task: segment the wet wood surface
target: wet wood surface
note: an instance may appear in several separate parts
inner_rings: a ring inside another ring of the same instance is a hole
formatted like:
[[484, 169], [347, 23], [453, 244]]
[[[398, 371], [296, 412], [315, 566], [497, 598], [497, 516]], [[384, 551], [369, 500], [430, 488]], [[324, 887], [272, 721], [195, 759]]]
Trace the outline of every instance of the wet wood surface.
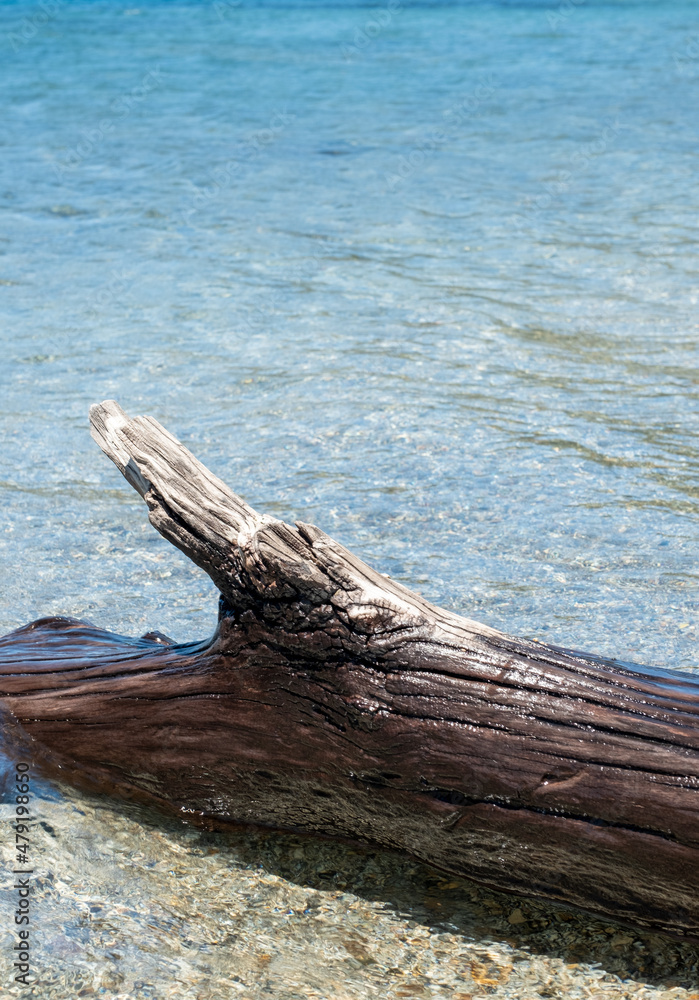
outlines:
[[0, 697], [27, 732], [61, 760], [124, 787], [137, 788], [193, 814], [373, 841], [496, 888], [561, 902], [627, 922], [699, 939], [699, 680], [691, 675], [630, 665], [506, 635], [436, 607], [371, 568], [316, 527], [299, 522], [292, 526], [255, 512], [150, 417], [128, 418], [113, 401], [92, 408], [93, 435], [147, 504], [152, 525], [210, 575], [221, 593], [219, 625], [211, 640], [181, 646], [156, 633], [137, 639], [114, 635], [73, 619], [45, 618], [0, 639]]

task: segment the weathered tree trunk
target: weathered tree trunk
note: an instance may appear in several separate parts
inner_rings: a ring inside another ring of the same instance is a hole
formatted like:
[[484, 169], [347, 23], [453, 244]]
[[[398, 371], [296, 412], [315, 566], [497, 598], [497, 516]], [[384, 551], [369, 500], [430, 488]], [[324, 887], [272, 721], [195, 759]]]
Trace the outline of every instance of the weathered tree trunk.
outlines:
[[370, 568], [316, 527], [299, 522], [294, 527], [251, 510], [151, 417], [128, 419], [114, 402], [92, 407], [93, 435], [146, 502], [152, 525], [208, 573], [222, 594], [219, 625], [211, 641], [178, 646], [155, 634], [133, 641], [69, 619], [44, 619], [0, 639], [0, 691], [5, 703], [33, 737], [61, 758], [194, 811], [226, 819], [373, 840], [490, 886], [554, 900], [641, 925], [699, 938], [699, 684], [691, 676], [621, 663], [512, 637], [440, 609]]

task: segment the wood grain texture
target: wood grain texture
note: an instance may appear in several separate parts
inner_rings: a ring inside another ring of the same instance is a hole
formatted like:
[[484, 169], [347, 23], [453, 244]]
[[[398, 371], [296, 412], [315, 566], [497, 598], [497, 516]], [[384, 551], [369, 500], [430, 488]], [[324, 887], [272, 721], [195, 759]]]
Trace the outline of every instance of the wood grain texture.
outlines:
[[129, 419], [113, 401], [92, 408], [93, 436], [144, 499], [153, 525], [209, 574], [221, 593], [219, 626], [210, 641], [179, 646], [156, 634], [129, 640], [70, 619], [43, 619], [0, 639], [0, 696], [29, 733], [64, 760], [192, 811], [226, 819], [376, 841], [490, 886], [559, 901], [627, 922], [699, 938], [699, 683], [691, 675], [634, 666], [509, 636], [438, 608], [374, 570], [317, 528], [298, 521], [294, 527], [255, 512], [149, 416]]

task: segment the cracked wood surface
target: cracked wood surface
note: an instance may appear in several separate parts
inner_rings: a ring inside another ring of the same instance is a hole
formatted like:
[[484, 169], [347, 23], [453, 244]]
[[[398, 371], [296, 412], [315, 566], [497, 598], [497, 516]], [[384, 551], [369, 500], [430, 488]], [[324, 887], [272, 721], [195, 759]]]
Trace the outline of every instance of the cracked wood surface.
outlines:
[[218, 630], [209, 641], [181, 646], [156, 633], [132, 640], [71, 619], [43, 619], [0, 639], [0, 695], [28, 733], [64, 761], [102, 776], [116, 786], [135, 787], [186, 810], [225, 819], [371, 840], [494, 887], [555, 900], [632, 923], [699, 938], [699, 682], [690, 675], [626, 664], [509, 636], [436, 607], [370, 567], [313, 525], [291, 525], [255, 512], [151, 417], [128, 418], [113, 401], [91, 408], [92, 435], [147, 504], [152, 525], [210, 575], [221, 594]]

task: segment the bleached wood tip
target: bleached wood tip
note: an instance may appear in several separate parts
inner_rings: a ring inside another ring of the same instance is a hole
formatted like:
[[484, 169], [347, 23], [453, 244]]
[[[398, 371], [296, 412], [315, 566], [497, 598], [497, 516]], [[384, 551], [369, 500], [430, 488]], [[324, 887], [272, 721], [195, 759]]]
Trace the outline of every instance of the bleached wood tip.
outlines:
[[276, 520], [259, 515], [225, 484], [210, 472], [183, 444], [151, 416], [129, 417], [115, 400], [107, 400], [90, 407], [91, 432], [95, 441], [140, 495], [147, 499], [150, 519], [155, 528], [210, 573], [209, 556], [221, 546], [239, 545], [240, 532], [254, 534], [258, 527]]
[[106, 400], [101, 403], [92, 405], [89, 412], [91, 428], [91, 435], [102, 450], [114, 463], [129, 483], [143, 498], [151, 487], [149, 480], [145, 477], [129, 451], [128, 443], [122, 432], [130, 422], [128, 416], [115, 400]]

